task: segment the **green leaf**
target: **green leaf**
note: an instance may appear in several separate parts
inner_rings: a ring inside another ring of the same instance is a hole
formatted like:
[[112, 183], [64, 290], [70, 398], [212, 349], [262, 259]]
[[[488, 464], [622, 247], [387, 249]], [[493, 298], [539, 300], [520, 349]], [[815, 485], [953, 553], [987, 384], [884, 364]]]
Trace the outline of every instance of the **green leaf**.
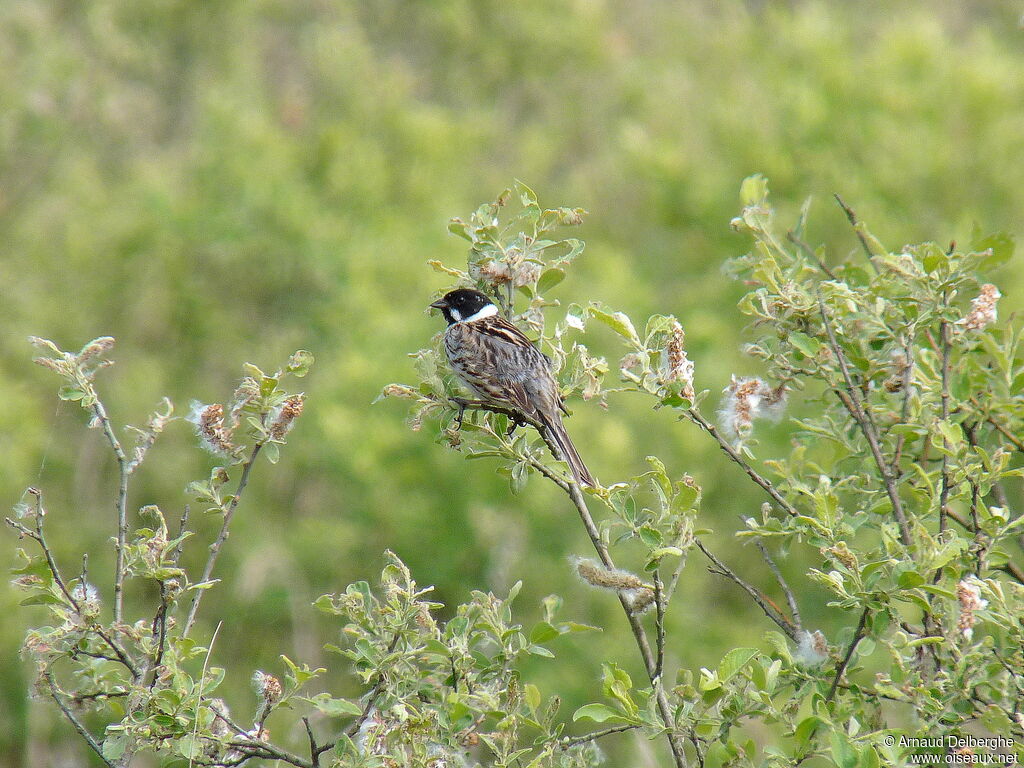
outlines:
[[271, 464], [275, 464], [279, 461], [280, 455], [280, 446], [276, 443], [269, 442], [264, 444], [262, 450], [267, 459]]
[[546, 621], [542, 621], [534, 626], [530, 634], [530, 643], [543, 644], [559, 636], [560, 631]]
[[541, 694], [538, 687], [533, 684], [527, 684], [524, 688], [524, 692], [525, 700], [531, 712], [535, 714], [541, 703]]
[[305, 377], [308, 373], [315, 360], [313, 354], [305, 350], [299, 349], [290, 358], [287, 365], [287, 371], [299, 378]]
[[18, 604], [22, 606], [41, 605], [63, 604], [64, 601], [49, 593], [42, 593], [25, 598]]
[[833, 760], [839, 768], [856, 768], [859, 761], [859, 756], [849, 739], [845, 734], [840, 731], [833, 731], [831, 738]]
[[199, 758], [204, 755], [204, 746], [202, 741], [196, 736], [189, 734], [178, 740], [177, 749], [182, 756], [191, 760]]
[[794, 732], [794, 736], [797, 742], [798, 746], [802, 747], [808, 744], [819, 726], [824, 722], [819, 716], [811, 715], [800, 722], [797, 726]]
[[913, 589], [924, 584], [925, 580], [921, 574], [913, 570], [909, 570], [900, 574], [898, 578], [898, 585], [900, 589]]
[[537, 284], [537, 293], [542, 294], [560, 284], [564, 279], [566, 275], [565, 271], [559, 268], [549, 268], [543, 272]]
[[117, 760], [123, 755], [126, 749], [129, 737], [125, 734], [119, 734], [114, 736], [109, 736], [104, 739], [102, 745], [102, 753], [103, 757], [109, 760]]
[[315, 696], [310, 698], [309, 702], [315, 706], [321, 713], [331, 717], [360, 716], [362, 713], [362, 708], [358, 705], [345, 699], [333, 698], [328, 693], [320, 693]]
[[766, 177], [761, 174], [754, 174], [744, 179], [741, 185], [740, 194], [740, 201], [743, 206], [752, 206], [762, 204], [766, 199], [768, 195], [768, 182]]
[[873, 746], [869, 744], [862, 748], [859, 763], [859, 768], [880, 768], [880, 760], [878, 755]]
[[803, 353], [807, 357], [812, 359], [816, 357], [822, 346], [820, 342], [810, 337], [803, 333], [794, 331], [788, 334], [787, 338], [790, 344]]
[[992, 269], [1009, 261], [1013, 256], [1015, 249], [1015, 239], [1013, 235], [1005, 232], [997, 232], [982, 236], [979, 226], [975, 225], [972, 235], [970, 249], [974, 252], [980, 252], [988, 249], [992, 249], [992, 254], [981, 263], [985, 269]]
[[59, 389], [58, 394], [59, 399], [66, 401], [81, 401], [87, 394], [81, 389], [69, 385], [67, 386], [63, 386]]
[[629, 340], [636, 345], [640, 346], [640, 340], [632, 323], [628, 316], [621, 312], [607, 312], [593, 305], [588, 308], [588, 313], [593, 317], [606, 325], [619, 335]]
[[724, 682], [730, 679], [738, 672], [753, 658], [760, 652], [754, 648], [736, 648], [729, 651], [723, 658], [719, 665], [718, 672], [719, 678]]
[[598, 703], [593, 703], [581, 707], [574, 712], [573, 717], [574, 722], [584, 719], [588, 719], [598, 723], [601, 723], [614, 720], [621, 721], [625, 721], [625, 718], [619, 713], [610, 707], [606, 705]]

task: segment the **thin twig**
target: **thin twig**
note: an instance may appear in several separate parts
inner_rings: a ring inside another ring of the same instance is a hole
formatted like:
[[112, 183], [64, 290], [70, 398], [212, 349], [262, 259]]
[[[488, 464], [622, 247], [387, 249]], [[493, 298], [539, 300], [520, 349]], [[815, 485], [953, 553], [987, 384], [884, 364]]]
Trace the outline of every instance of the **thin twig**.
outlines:
[[[904, 367], [901, 373], [902, 398], [900, 424], [906, 424], [909, 416], [909, 410], [912, 391], [912, 385], [914, 366], [913, 350], [910, 337], [905, 336], [903, 345]], [[891, 473], [898, 478], [902, 473], [900, 467], [903, 449], [906, 441], [906, 434], [902, 433], [898, 436], [891, 467]]]
[[670, 601], [676, 590], [679, 581], [686, 564], [688, 551], [688, 542], [686, 541], [689, 537], [686, 531], [682, 531], [674, 543], [675, 546], [683, 551], [669, 581], [667, 586], [665, 600], [667, 604]]
[[737, 464], [743, 469], [745, 473], [773, 499], [786, 513], [793, 517], [799, 516], [798, 510], [778, 492], [771, 481], [760, 475], [726, 439], [722, 437], [718, 429], [704, 418], [696, 408], [690, 408], [684, 412], [688, 418], [703, 429], [716, 440], [723, 451]]
[[[32, 531], [19, 522], [9, 518], [5, 518], [6, 523], [15, 529], [22, 535], [34, 540], [43, 552], [49, 570], [55, 582], [71, 606], [80, 617], [84, 617], [80, 603], [69, 589], [60, 572], [51, 550], [46, 540], [43, 525], [45, 512], [42, 508], [42, 493], [34, 488], [29, 490], [36, 496], [36, 509], [35, 513], [36, 531]], [[126, 667], [136, 680], [139, 676], [138, 668], [125, 650], [101, 627], [90, 620], [91, 630], [103, 639], [116, 656], [118, 661]]]
[[54, 680], [51, 672], [47, 671], [42, 674], [48, 684], [52, 698], [61, 710], [67, 719], [95, 753], [99, 756], [103, 763], [111, 768], [116, 768], [115, 764], [103, 755], [102, 747], [66, 704]]
[[[948, 323], [943, 319], [940, 324], [941, 358], [941, 417], [944, 422], [948, 422], [950, 415], [950, 358], [951, 348]], [[943, 452], [941, 464], [941, 486], [939, 504], [939, 534], [943, 533], [947, 526], [947, 508], [951, 485], [951, 481], [949, 473], [948, 442], [944, 440], [944, 446], [947, 450]], [[936, 580], [940, 577], [941, 569], [937, 569]], [[943, 305], [947, 302], [944, 294]]]
[[827, 275], [829, 279], [834, 281], [838, 279], [834, 272], [822, 261], [818, 257], [812, 248], [792, 231], [787, 231], [787, 239], [795, 245]]
[[858, 238], [864, 251], [868, 258], [868, 262], [874, 267], [873, 257], [875, 256], [863, 232], [863, 226], [857, 218], [855, 213], [844, 201], [837, 192], [834, 197], [846, 215]]
[[729, 578], [743, 589], [758, 605], [769, 619], [778, 625], [794, 642], [798, 642], [798, 628], [788, 621], [784, 615], [759, 591], [741, 578], [706, 548], [702, 542], [698, 540], [694, 544], [715, 566], [712, 572]]
[[660, 568], [656, 568], [653, 573], [656, 616], [656, 660], [655, 673], [660, 685], [664, 671], [665, 629], [666, 597], [660, 573]]
[[785, 596], [792, 616], [794, 625], [798, 631], [802, 630], [802, 623], [800, 614], [795, 596], [778, 567], [760, 538], [756, 538], [755, 543], [767, 564], [775, 576], [777, 581]]
[[577, 745], [590, 742], [609, 735], [634, 730], [642, 726], [635, 724], [626, 724], [611, 727], [603, 730], [579, 736], [563, 738], [559, 743], [560, 747], [565, 750]]
[[315, 768], [320, 768], [320, 763], [319, 759], [321, 752], [318, 752], [318, 746], [308, 717], [303, 716], [302, 719], [307, 735], [309, 744], [311, 759], [311, 765]]
[[[1018, 451], [1024, 452], [1024, 442], [1002, 425], [997, 422], [994, 418], [990, 416], [985, 420], [990, 424], [1006, 438], [1011, 442]], [[972, 397], [972, 402], [975, 402]]]
[[[679, 768], [684, 768], [686, 761], [684, 750], [679, 740], [672, 710], [659, 678], [657, 662], [638, 616], [634, 613], [627, 597], [620, 592], [618, 598], [628, 621], [654, 691], [659, 712], [666, 729], [666, 737], [669, 743], [675, 764]], [[603, 564], [610, 570], [615, 570], [616, 567], [594, 521], [579, 485], [574, 481], [568, 484], [567, 493], [577, 510], [595, 549]], [[554, 455], [561, 460], [565, 460], [556, 444], [547, 437], [546, 431], [540, 431], [541, 435]]]
[[[247, 484], [251, 470], [262, 447], [262, 443], [256, 443], [243, 466], [238, 486], [227, 509], [224, 514], [221, 528], [217, 538], [210, 547], [210, 553], [207, 560], [200, 583], [209, 582], [221, 548], [228, 537], [230, 524]], [[197, 589], [192, 601], [187, 618], [182, 631], [182, 637], [187, 637], [194, 623], [201, 599], [206, 589]]]
[[122, 622], [123, 596], [125, 569], [125, 555], [127, 532], [127, 518], [126, 514], [129, 476], [130, 472], [129, 462], [121, 444], [114, 431], [104, 406], [97, 397], [93, 406], [93, 410], [112, 449], [117, 460], [119, 473], [119, 486], [116, 507], [118, 520], [116, 561], [115, 567], [114, 602], [113, 614], [115, 625]]
[[866, 439], [882, 479], [899, 527], [902, 541], [909, 548], [912, 544], [912, 537], [908, 521], [903, 508], [896, 480], [882, 454], [876, 430], [867, 416], [849, 370], [845, 354], [837, 341], [824, 301], [819, 293], [818, 299], [819, 309], [832, 351], [839, 364], [846, 388], [845, 392], [837, 387], [832, 388], [857, 423]]
[[126, 691], [97, 691], [88, 693], [69, 694], [71, 699], [77, 706], [88, 701], [96, 701], [108, 698], [118, 698], [125, 697], [130, 694]]
[[[212, 654], [213, 647], [223, 623], [221, 620], [218, 624], [211, 637], [211, 641], [207, 647], [199, 682], [196, 700], [196, 707], [197, 713], [202, 702], [203, 688], [209, 660]], [[199, 718], [197, 714], [192, 735], [192, 742], [196, 741], [199, 725]], [[190, 755], [189, 766], [191, 767], [193, 760]]]
[[[346, 730], [346, 736], [353, 737], [358, 732], [374, 707], [379, 696], [383, 689], [385, 680], [384, 675], [378, 672], [377, 680], [368, 695], [366, 703], [360, 716]], [[392, 639], [389, 644], [386, 654], [389, 655], [395, 651], [401, 636], [400, 632], [396, 631]]]
[[863, 611], [851, 642], [842, 661], [836, 671], [834, 679], [829, 692], [826, 698], [826, 702], [831, 702], [834, 697], [840, 681], [848, 665], [857, 646], [862, 638], [869, 612], [869, 608], [865, 607]]

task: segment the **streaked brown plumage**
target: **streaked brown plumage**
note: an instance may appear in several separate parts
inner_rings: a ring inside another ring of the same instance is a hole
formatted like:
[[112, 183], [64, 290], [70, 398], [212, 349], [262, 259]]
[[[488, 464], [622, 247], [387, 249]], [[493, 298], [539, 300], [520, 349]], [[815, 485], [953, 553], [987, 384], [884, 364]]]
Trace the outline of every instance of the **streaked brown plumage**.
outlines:
[[595, 486], [596, 482], [584, 464], [564, 427], [561, 416], [565, 409], [552, 372], [550, 362], [519, 329], [502, 317], [493, 303], [481, 292], [469, 289], [456, 289], [430, 306], [441, 310], [449, 324], [444, 341], [447, 358], [454, 372], [467, 387], [483, 399], [514, 410], [543, 425], [545, 435], [563, 455], [556, 457], [567, 462], [576, 481], [582, 485]]

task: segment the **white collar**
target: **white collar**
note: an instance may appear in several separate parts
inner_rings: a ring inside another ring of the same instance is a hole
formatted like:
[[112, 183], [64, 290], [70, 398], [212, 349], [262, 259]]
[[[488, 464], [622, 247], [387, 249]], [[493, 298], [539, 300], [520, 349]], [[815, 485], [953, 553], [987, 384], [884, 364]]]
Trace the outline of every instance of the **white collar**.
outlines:
[[485, 306], [477, 312], [472, 315], [461, 320], [461, 322], [472, 322], [493, 316], [497, 314], [498, 310], [497, 306], [492, 303]]

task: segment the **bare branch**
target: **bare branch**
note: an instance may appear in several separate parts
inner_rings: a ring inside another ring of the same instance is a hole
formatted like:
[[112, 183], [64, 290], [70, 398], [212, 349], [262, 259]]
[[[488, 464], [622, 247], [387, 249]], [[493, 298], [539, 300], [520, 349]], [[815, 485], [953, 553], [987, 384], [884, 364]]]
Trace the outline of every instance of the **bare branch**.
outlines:
[[320, 764], [319, 758], [322, 752], [318, 751], [319, 748], [312, 730], [309, 718], [303, 715], [302, 720], [307, 734], [309, 745], [311, 760], [311, 764], [313, 768], [319, 768]]
[[119, 485], [116, 506], [118, 520], [116, 554], [114, 593], [114, 624], [120, 624], [122, 620], [125, 565], [124, 561], [127, 533], [127, 517], [126, 513], [129, 476], [131, 472], [129, 461], [114, 431], [104, 406], [97, 396], [93, 408], [93, 412], [101, 425], [103, 432], [111, 446], [117, 460], [119, 473]]
[[[77, 614], [84, 618], [81, 605], [67, 585], [61, 574], [52, 552], [45, 537], [44, 526], [45, 511], [42, 506], [42, 492], [32, 487], [29, 492], [36, 498], [36, 507], [34, 515], [36, 530], [32, 531], [21, 523], [10, 518], [5, 518], [6, 523], [19, 532], [19, 534], [35, 541], [41, 549], [52, 577], [65, 598]], [[116, 660], [123, 664], [136, 680], [139, 676], [139, 670], [129, 655], [104, 629], [90, 620], [90, 629], [103, 639], [116, 656]]]
[[665, 627], [666, 597], [660, 573], [660, 568], [656, 568], [653, 574], [656, 615], [656, 677], [660, 684], [664, 671]]
[[102, 747], [71, 710], [64, 700], [51, 672], [47, 671], [42, 674], [49, 687], [51, 696], [66, 718], [89, 746], [109, 768], [116, 768], [115, 764], [103, 755]]
[[[378, 676], [374, 685], [368, 695], [366, 703], [360, 716], [346, 730], [345, 734], [352, 738], [360, 729], [369, 716], [374, 707], [379, 696], [383, 689], [385, 680], [384, 675], [378, 671]], [[401, 636], [400, 632], [396, 631], [388, 647], [387, 654], [393, 653], [396, 649]]]
[[[944, 320], [940, 324], [941, 362], [941, 415], [943, 422], [948, 421], [950, 414], [950, 360], [951, 348], [948, 323]], [[947, 507], [951, 486], [948, 455], [944, 451], [941, 463], [941, 485], [939, 505], [939, 533], [945, 532], [947, 525]], [[935, 574], [935, 584], [939, 580], [941, 573], [941, 567]], [[948, 451], [948, 442], [944, 440], [944, 444]]]
[[823, 262], [818, 257], [812, 248], [792, 231], [787, 231], [787, 239], [801, 250], [807, 258], [813, 261], [827, 276], [831, 280], [836, 280], [838, 279], [834, 272]]
[[[243, 466], [238, 486], [224, 515], [220, 531], [216, 539], [210, 547], [210, 553], [206, 563], [200, 583], [208, 582], [211, 578], [215, 563], [221, 549], [229, 534], [229, 527], [242, 495], [247, 485], [251, 470], [262, 447], [262, 443], [256, 443]], [[187, 637], [194, 623], [199, 606], [205, 589], [198, 589], [192, 601], [187, 618], [183, 627], [182, 637]]]
[[795, 596], [778, 567], [760, 538], [756, 538], [755, 543], [769, 567], [775, 576], [777, 581], [785, 596], [795, 625], [797, 630], [802, 630], [802, 623], [799, 610]]
[[[627, 597], [620, 592], [618, 598], [628, 621], [649, 678], [654, 690], [658, 708], [666, 730], [666, 734], [676, 767], [683, 768], [686, 764], [686, 757], [677, 732], [671, 707], [659, 679], [658, 664], [640, 620], [639, 616], [635, 614]], [[580, 486], [573, 480], [564, 488], [578, 512], [593, 546], [604, 566], [615, 571], [616, 567], [592, 517]], [[565, 460], [556, 444], [549, 440], [544, 430], [539, 431], [554, 456], [561, 460]]]
[[883, 456], [879, 445], [877, 432], [863, 406], [858, 389], [854, 384], [844, 352], [838, 342], [823, 300], [819, 293], [818, 299], [819, 309], [828, 338], [830, 347], [838, 362], [847, 389], [832, 388], [837, 396], [857, 423], [865, 437], [882, 479], [900, 530], [901, 538], [905, 546], [911, 547], [912, 539], [909, 524], [900, 499], [897, 482]]
[[833, 682], [829, 692], [826, 698], [826, 702], [832, 702], [842, 677], [848, 665], [857, 646], [863, 637], [864, 631], [869, 613], [869, 608], [865, 607], [862, 613], [857, 627], [852, 640], [841, 663], [837, 668]]
[[[905, 335], [903, 342], [904, 367], [901, 373], [902, 398], [900, 424], [906, 424], [909, 416], [909, 410], [912, 391], [912, 385], [914, 366], [913, 348], [911, 342], [911, 337]], [[896, 477], [901, 476], [900, 463], [906, 439], [906, 433], [901, 433], [898, 437], [891, 465], [891, 474]]]
[[634, 724], [626, 724], [611, 727], [603, 730], [580, 736], [572, 737], [566, 737], [559, 741], [559, 745], [564, 751], [576, 745], [587, 743], [609, 735], [630, 731], [641, 727], [640, 725]]
[[857, 218], [855, 213], [843, 200], [837, 192], [834, 197], [846, 215], [858, 238], [870, 264], [874, 267], [873, 257], [875, 256], [863, 232], [863, 225]]
[[715, 566], [711, 571], [730, 579], [742, 588], [758, 605], [769, 619], [776, 623], [794, 642], [798, 642], [798, 628], [788, 621], [784, 615], [759, 591], [741, 578], [705, 547], [698, 539], [695, 544]]
[[704, 418], [694, 407], [684, 412], [688, 418], [703, 429], [716, 440], [724, 452], [743, 469], [746, 474], [759, 486], [790, 516], [795, 517], [799, 515], [795, 507], [782, 496], [775, 488], [771, 481], [760, 475], [726, 439], [722, 437], [718, 429]]

